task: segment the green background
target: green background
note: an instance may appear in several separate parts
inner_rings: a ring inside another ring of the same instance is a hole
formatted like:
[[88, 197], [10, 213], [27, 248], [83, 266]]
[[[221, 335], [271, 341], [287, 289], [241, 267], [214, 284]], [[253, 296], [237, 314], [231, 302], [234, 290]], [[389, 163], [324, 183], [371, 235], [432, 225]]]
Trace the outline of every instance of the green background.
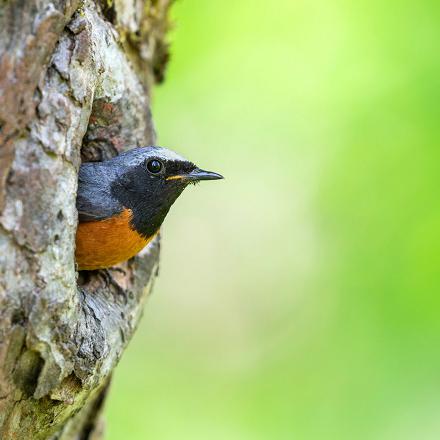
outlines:
[[204, 183], [188, 189], [173, 207], [163, 227], [163, 247], [160, 275], [146, 309], [141, 325], [117, 369], [106, 411], [109, 440], [381, 439], [440, 439], [440, 58], [440, 3], [384, 0], [327, 1], [184, 0], [173, 6], [172, 56], [165, 84], [154, 91], [154, 113], [160, 145], [171, 147], [203, 167], [225, 174], [226, 181]]

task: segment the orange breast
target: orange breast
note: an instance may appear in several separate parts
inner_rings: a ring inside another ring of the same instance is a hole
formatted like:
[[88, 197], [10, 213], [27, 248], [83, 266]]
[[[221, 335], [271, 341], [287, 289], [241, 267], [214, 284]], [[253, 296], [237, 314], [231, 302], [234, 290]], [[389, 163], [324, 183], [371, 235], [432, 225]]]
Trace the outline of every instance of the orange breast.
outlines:
[[131, 210], [125, 209], [120, 215], [100, 221], [79, 223], [76, 236], [76, 248], [75, 255], [79, 270], [91, 270], [107, 268], [127, 260], [135, 255], [147, 245], [154, 237], [154, 235], [146, 239], [130, 227], [130, 220], [132, 216]]

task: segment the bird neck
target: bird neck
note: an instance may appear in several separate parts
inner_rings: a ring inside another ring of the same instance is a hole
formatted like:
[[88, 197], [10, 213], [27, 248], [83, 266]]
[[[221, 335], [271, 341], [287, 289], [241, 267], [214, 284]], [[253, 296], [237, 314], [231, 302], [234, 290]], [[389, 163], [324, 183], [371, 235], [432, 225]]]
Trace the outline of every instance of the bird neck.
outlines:
[[147, 191], [145, 186], [139, 189], [131, 187], [129, 192], [125, 187], [114, 188], [114, 193], [122, 205], [132, 211], [131, 225], [136, 231], [144, 237], [148, 238], [155, 234], [159, 229], [170, 209], [172, 205], [182, 192], [184, 188], [180, 188], [173, 185], [161, 187], [160, 190], [153, 190]]

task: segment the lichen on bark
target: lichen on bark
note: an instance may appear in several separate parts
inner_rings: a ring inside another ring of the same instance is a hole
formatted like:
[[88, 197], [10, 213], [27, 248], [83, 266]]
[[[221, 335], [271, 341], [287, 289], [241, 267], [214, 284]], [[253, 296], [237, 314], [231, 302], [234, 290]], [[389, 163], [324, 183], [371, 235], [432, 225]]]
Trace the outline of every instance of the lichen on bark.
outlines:
[[0, 438], [41, 439], [99, 438], [102, 428], [100, 413], [112, 371], [136, 328], [145, 299], [151, 291], [158, 265], [159, 240], [155, 240], [140, 256], [111, 271], [75, 272], [74, 245], [77, 220], [75, 205], [78, 169], [82, 161], [104, 160], [128, 148], [155, 143], [155, 135], [150, 109], [149, 92], [155, 81], [162, 79], [167, 50], [165, 33], [168, 28], [167, 13], [171, 1], [117, 0], [110, 2], [88, 0], [28, 1], [13, 0], [0, 3]]

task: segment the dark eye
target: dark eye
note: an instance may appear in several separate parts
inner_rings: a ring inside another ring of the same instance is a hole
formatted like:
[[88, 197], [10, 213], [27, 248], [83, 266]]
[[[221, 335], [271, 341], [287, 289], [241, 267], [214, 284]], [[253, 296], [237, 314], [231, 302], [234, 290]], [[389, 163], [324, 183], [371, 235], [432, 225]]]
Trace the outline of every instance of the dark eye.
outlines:
[[154, 174], [156, 174], [160, 172], [162, 168], [162, 164], [159, 160], [155, 159], [152, 160], [151, 160], [147, 163], [147, 167], [148, 171]]

